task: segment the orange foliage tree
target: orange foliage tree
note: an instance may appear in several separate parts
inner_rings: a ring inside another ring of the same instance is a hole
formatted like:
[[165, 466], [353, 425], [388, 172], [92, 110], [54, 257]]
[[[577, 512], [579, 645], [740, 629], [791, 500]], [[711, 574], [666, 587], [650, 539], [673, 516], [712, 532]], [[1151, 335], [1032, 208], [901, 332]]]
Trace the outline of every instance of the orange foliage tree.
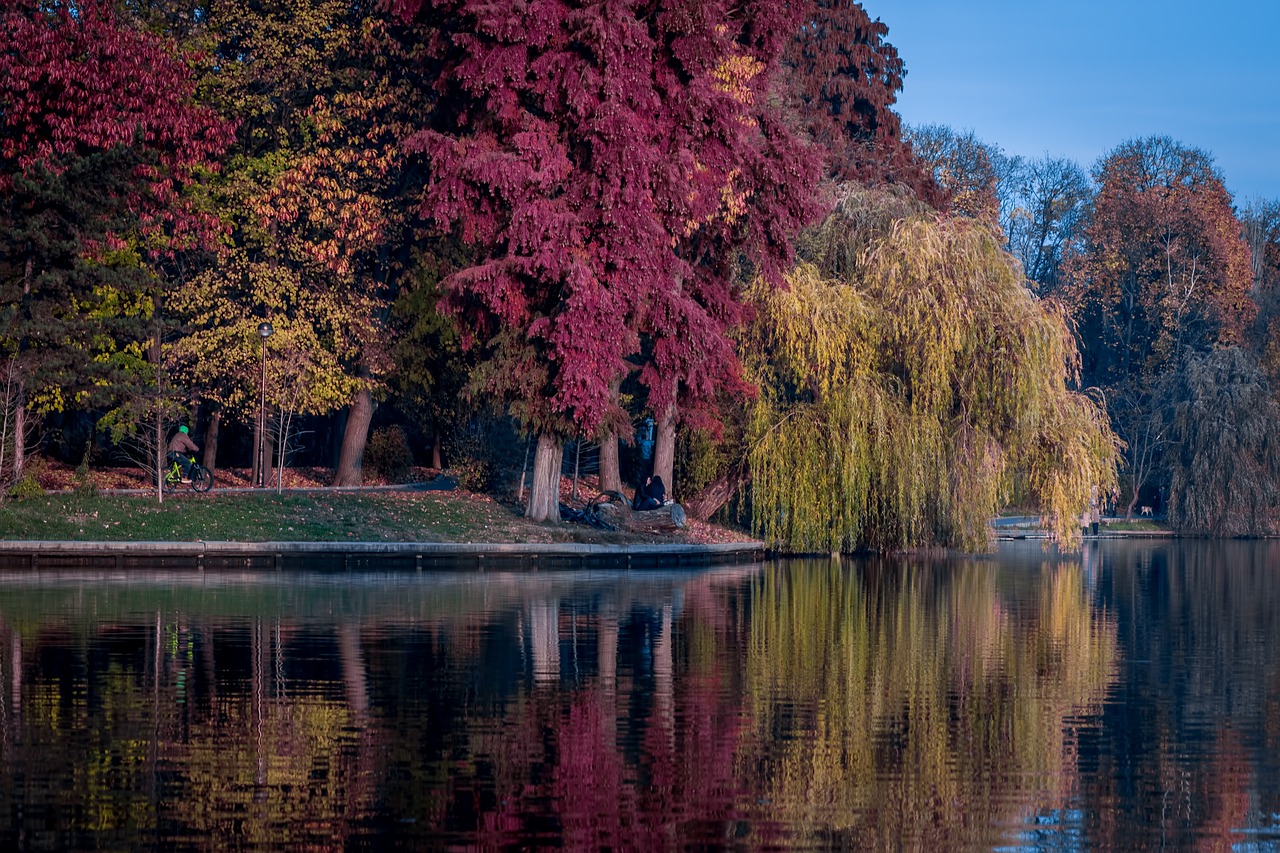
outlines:
[[1160, 377], [1176, 369], [1188, 354], [1238, 340], [1257, 309], [1250, 294], [1252, 276], [1250, 255], [1228, 194], [1209, 154], [1163, 137], [1152, 137], [1123, 143], [1102, 160], [1094, 172], [1098, 189], [1082, 246], [1067, 262], [1069, 282], [1064, 292], [1077, 320], [1085, 383], [1106, 389], [1114, 426], [1126, 442], [1131, 485], [1129, 507], [1130, 514], [1143, 486], [1156, 476], [1167, 439], [1163, 407], [1155, 392]]

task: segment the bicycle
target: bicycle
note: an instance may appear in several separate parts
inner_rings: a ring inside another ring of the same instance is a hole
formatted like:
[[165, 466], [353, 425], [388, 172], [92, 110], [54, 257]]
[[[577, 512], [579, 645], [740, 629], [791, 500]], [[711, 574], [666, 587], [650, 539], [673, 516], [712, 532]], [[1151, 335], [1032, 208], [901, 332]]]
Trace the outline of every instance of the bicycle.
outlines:
[[[207, 493], [213, 486], [213, 475], [211, 471], [198, 463], [193, 457], [187, 457], [189, 462], [190, 488], [197, 493]], [[165, 489], [174, 489], [186, 484], [182, 484], [182, 467], [178, 459], [171, 457], [162, 482]]]
[[620, 499], [622, 503], [626, 503], [626, 498], [615, 492], [607, 492], [599, 495], [581, 508], [575, 507], [561, 502], [559, 506], [561, 519], [573, 523], [585, 524], [606, 531], [612, 531], [616, 528], [601, 516], [600, 509], [601, 504], [615, 503]]

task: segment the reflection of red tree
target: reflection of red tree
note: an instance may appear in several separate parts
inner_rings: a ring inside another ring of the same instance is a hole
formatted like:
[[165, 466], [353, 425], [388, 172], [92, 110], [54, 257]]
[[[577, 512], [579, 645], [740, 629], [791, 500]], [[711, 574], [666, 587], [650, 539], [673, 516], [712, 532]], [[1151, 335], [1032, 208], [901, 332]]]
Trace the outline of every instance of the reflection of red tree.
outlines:
[[[477, 759], [493, 762], [494, 788], [491, 799], [479, 785], [467, 791], [479, 778], [454, 778], [455, 796], [461, 792], [479, 814], [475, 833], [466, 839], [482, 849], [518, 843], [534, 843], [541, 837], [570, 849], [661, 849], [684, 843], [723, 843], [737, 804], [752, 801], [735, 779], [735, 761], [745, 711], [717, 675], [701, 672], [683, 672], [665, 683], [660, 676], [656, 692], [670, 691], [668, 696], [630, 696], [631, 679], [622, 679], [620, 691], [608, 681], [590, 684], [558, 699], [554, 693], [538, 690], [509, 715], [499, 730], [472, 742]], [[648, 715], [634, 716], [631, 708], [647, 699], [653, 699]]]
[[1234, 729], [1227, 728], [1218, 733], [1213, 763], [1203, 774], [1201, 792], [1205, 818], [1196, 843], [1197, 849], [1231, 851], [1236, 844], [1246, 840], [1238, 830], [1248, 826], [1252, 809], [1250, 799], [1251, 764]]

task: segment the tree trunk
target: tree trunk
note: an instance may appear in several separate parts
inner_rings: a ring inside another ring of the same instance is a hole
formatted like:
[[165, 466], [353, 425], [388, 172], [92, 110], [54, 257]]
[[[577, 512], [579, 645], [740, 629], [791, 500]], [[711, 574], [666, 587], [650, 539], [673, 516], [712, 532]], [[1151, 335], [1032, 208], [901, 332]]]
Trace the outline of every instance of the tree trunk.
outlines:
[[13, 482], [20, 482], [24, 474], [27, 424], [26, 385], [25, 380], [19, 378], [15, 396], [13, 442]]
[[215, 472], [220, 425], [222, 413], [220, 409], [216, 409], [211, 412], [204, 439], [204, 445], [202, 457], [202, 464], [211, 474]]
[[615, 528], [631, 532], [656, 533], [672, 533], [686, 525], [686, 512], [680, 505], [675, 503], [649, 510], [635, 511], [624, 505], [609, 503], [600, 505], [598, 509], [601, 518]]
[[161, 409], [158, 405], [155, 410], [154, 429], [153, 461], [156, 474], [154, 484], [158, 503], [163, 503], [163, 483], [167, 459], [167, 444], [164, 439], [164, 420]]
[[440, 435], [436, 434], [433, 439], [431, 467], [438, 471], [443, 469], [442, 458], [442, 439]]
[[539, 435], [535, 455], [534, 467], [526, 517], [535, 521], [546, 521], [559, 522], [559, 492], [563, 451], [562, 441], [557, 436], [547, 435]]
[[571, 496], [574, 501], [579, 500], [579, 482], [581, 465], [582, 445], [582, 439], [575, 440], [574, 457], [574, 469], [572, 483]]
[[[26, 395], [27, 387], [25, 378], [20, 375], [16, 385], [14, 412], [14, 428], [13, 479], [15, 483], [20, 482], [25, 474], [27, 418]], [[25, 318], [29, 320], [29, 303], [33, 279], [33, 259], [29, 256], [25, 259], [23, 285], [23, 313]], [[29, 346], [25, 335], [18, 345], [19, 354], [24, 353]]]
[[674, 402], [662, 414], [656, 426], [653, 466], [653, 474], [662, 478], [668, 497], [673, 497], [676, 492], [673, 476], [676, 431], [675, 424], [676, 408]]
[[153, 457], [156, 473], [156, 495], [158, 502], [163, 502], [163, 482], [167, 457], [167, 443], [165, 439], [165, 408], [163, 404], [164, 376], [161, 360], [162, 332], [158, 321], [159, 311], [154, 315], [157, 320], [149, 346], [149, 354], [150, 360], [156, 371], [156, 385], [154, 390], [155, 422]]
[[706, 521], [713, 515], [731, 498], [733, 494], [749, 481], [749, 474], [744, 467], [739, 467], [708, 484], [705, 488], [684, 503], [687, 514], [695, 520]]
[[[333, 483], [334, 486], [359, 486], [363, 484], [363, 456], [374, 409], [371, 393], [366, 385], [358, 391], [349, 407], [339, 460]], [[361, 379], [368, 379], [369, 375], [367, 369], [361, 369]]]
[[620, 471], [620, 464], [617, 435], [615, 431], [609, 430], [601, 439], [599, 450], [599, 462], [600, 488], [601, 492], [615, 491], [621, 493], [623, 489]]

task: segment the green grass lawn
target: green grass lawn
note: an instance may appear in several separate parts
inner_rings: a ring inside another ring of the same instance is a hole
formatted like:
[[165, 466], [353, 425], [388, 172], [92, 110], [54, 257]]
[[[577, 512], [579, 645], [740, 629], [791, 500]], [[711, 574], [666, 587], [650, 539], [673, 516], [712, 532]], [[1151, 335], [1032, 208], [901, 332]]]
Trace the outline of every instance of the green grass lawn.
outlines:
[[6, 501], [0, 505], [0, 540], [142, 541], [428, 541], [442, 542], [531, 541], [538, 531], [492, 499], [461, 493], [358, 493], [318, 492], [303, 494], [224, 494], [167, 496], [163, 504], [144, 496], [54, 494]]

